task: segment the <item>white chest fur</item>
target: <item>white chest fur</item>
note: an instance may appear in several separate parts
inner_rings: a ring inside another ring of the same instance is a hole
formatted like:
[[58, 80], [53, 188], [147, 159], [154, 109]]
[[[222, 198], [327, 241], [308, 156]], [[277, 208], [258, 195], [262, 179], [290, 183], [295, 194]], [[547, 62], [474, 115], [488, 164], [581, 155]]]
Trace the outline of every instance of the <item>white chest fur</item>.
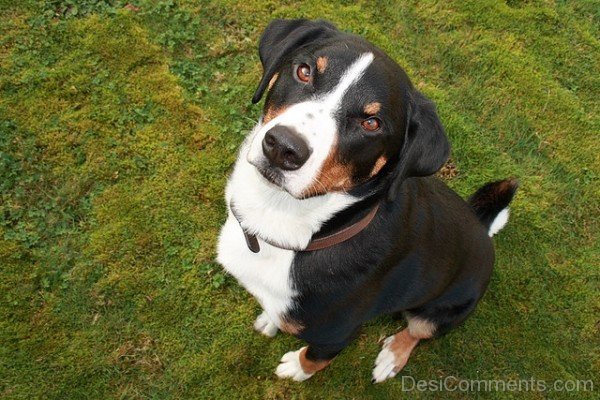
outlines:
[[294, 256], [294, 252], [273, 247], [260, 240], [260, 253], [252, 253], [247, 247], [241, 227], [230, 211], [226, 222], [221, 231], [218, 248], [218, 260], [225, 268], [231, 274], [257, 299], [272, 321], [277, 324], [280, 315], [286, 312], [291, 305], [294, 295], [290, 280], [290, 271]]
[[229, 206], [233, 198], [237, 212], [245, 229], [259, 236], [260, 252], [254, 254], [248, 249], [241, 227], [229, 209], [227, 221], [222, 228], [219, 239], [217, 261], [245, 287], [257, 299], [274, 323], [279, 324], [279, 318], [291, 307], [295, 294], [290, 274], [295, 252], [274, 247], [262, 241], [260, 237], [292, 247], [302, 247], [308, 244], [312, 236], [324, 222], [337, 212], [347, 207], [358, 199], [344, 193], [333, 193], [309, 199], [299, 200], [280, 189], [267, 182], [246, 159], [249, 145], [253, 137], [252, 133], [241, 147], [239, 157], [226, 189], [226, 201]]

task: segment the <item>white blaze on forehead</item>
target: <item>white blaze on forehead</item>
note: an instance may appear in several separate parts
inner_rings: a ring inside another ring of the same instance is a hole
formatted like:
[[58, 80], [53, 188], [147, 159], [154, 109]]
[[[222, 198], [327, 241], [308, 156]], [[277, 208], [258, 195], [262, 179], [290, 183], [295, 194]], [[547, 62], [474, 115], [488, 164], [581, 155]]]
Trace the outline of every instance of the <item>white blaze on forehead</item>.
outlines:
[[374, 59], [373, 53], [364, 53], [356, 59], [344, 73], [335, 87], [332, 91], [321, 96], [317, 96], [313, 99], [290, 106], [287, 110], [268, 122], [265, 126], [260, 126], [253, 137], [247, 157], [251, 163], [258, 164], [265, 159], [262, 149], [262, 142], [266, 132], [276, 125], [288, 126], [293, 129], [304, 138], [312, 150], [312, 154], [304, 165], [298, 170], [284, 172], [285, 181], [284, 185], [286, 190], [295, 196], [300, 196], [308, 188], [314, 184], [325, 161], [336, 143], [338, 128], [335, 116], [342, 102], [344, 96], [352, 85], [359, 81]]
[[372, 62], [374, 57], [372, 53], [364, 53], [358, 58], [344, 74], [335, 89], [328, 95], [324, 99], [327, 105], [333, 108], [338, 106], [350, 86], [358, 81]]

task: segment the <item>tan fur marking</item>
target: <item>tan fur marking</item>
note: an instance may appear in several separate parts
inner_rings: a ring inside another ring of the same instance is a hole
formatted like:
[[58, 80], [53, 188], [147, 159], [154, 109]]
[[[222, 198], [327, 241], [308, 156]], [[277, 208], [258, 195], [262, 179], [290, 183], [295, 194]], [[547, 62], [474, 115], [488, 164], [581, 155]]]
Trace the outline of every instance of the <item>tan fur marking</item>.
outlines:
[[304, 347], [301, 351], [299, 355], [300, 362], [302, 370], [307, 374], [312, 374], [325, 368], [330, 364], [332, 360], [313, 361], [306, 359], [306, 352], [309, 347]]
[[352, 166], [340, 163], [337, 157], [337, 145], [334, 145], [331, 150], [320, 171], [314, 183], [304, 191], [304, 196], [315, 196], [334, 191], [346, 191], [352, 187], [352, 172], [351, 167]]
[[296, 321], [290, 319], [286, 317], [284, 317], [283, 319], [282, 317], [280, 329], [281, 331], [292, 335], [296, 335], [300, 333], [304, 328], [304, 326], [300, 323]]
[[366, 105], [365, 104], [364, 110], [365, 114], [372, 115], [374, 115], [378, 113], [381, 109], [381, 103], [377, 102], [373, 102]]
[[275, 73], [271, 79], [270, 80], [268, 86], [268, 90], [272, 90], [271, 89], [277, 80], [279, 76], [279, 73]]
[[407, 316], [408, 324], [408, 330], [411, 336], [420, 339], [427, 339], [432, 337], [436, 330], [436, 326], [432, 323], [422, 318], [414, 317]]
[[316, 64], [318, 72], [322, 74], [325, 70], [327, 66], [328, 62], [328, 58], [322, 56], [317, 58]]
[[265, 113], [263, 117], [263, 124], [265, 124], [275, 118], [286, 110], [286, 107], [277, 108], [269, 107]]
[[377, 160], [370, 174], [370, 177], [372, 177], [376, 175], [383, 167], [386, 163], [387, 162], [387, 158], [386, 157], [382, 155]]
[[420, 339], [414, 337], [410, 334], [408, 329], [405, 329], [400, 332], [394, 335], [394, 338], [389, 347], [389, 349], [394, 355], [394, 365], [395, 363], [394, 371], [398, 372], [405, 366], [412, 351], [416, 346], [420, 340]]

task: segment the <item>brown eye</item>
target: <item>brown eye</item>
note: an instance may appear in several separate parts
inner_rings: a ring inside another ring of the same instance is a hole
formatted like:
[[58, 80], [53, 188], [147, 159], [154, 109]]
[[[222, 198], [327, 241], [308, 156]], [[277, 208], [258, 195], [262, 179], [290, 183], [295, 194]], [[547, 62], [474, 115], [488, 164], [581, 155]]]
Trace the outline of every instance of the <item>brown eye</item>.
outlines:
[[309, 82], [311, 78], [311, 68], [309, 65], [305, 64], [301, 64], [297, 67], [296, 74], [299, 80], [305, 83]]
[[368, 131], [375, 131], [379, 129], [381, 124], [380, 120], [375, 117], [371, 117], [361, 122], [362, 128]]

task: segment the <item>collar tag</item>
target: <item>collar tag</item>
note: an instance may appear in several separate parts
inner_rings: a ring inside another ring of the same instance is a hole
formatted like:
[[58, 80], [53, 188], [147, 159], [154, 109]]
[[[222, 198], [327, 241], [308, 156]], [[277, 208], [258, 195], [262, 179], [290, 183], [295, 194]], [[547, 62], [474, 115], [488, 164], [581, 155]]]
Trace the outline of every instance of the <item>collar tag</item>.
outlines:
[[248, 232], [242, 227], [247, 246], [248, 246], [249, 250], [253, 252], [254, 253], [258, 253], [260, 250], [260, 246], [256, 235], [251, 234]]

